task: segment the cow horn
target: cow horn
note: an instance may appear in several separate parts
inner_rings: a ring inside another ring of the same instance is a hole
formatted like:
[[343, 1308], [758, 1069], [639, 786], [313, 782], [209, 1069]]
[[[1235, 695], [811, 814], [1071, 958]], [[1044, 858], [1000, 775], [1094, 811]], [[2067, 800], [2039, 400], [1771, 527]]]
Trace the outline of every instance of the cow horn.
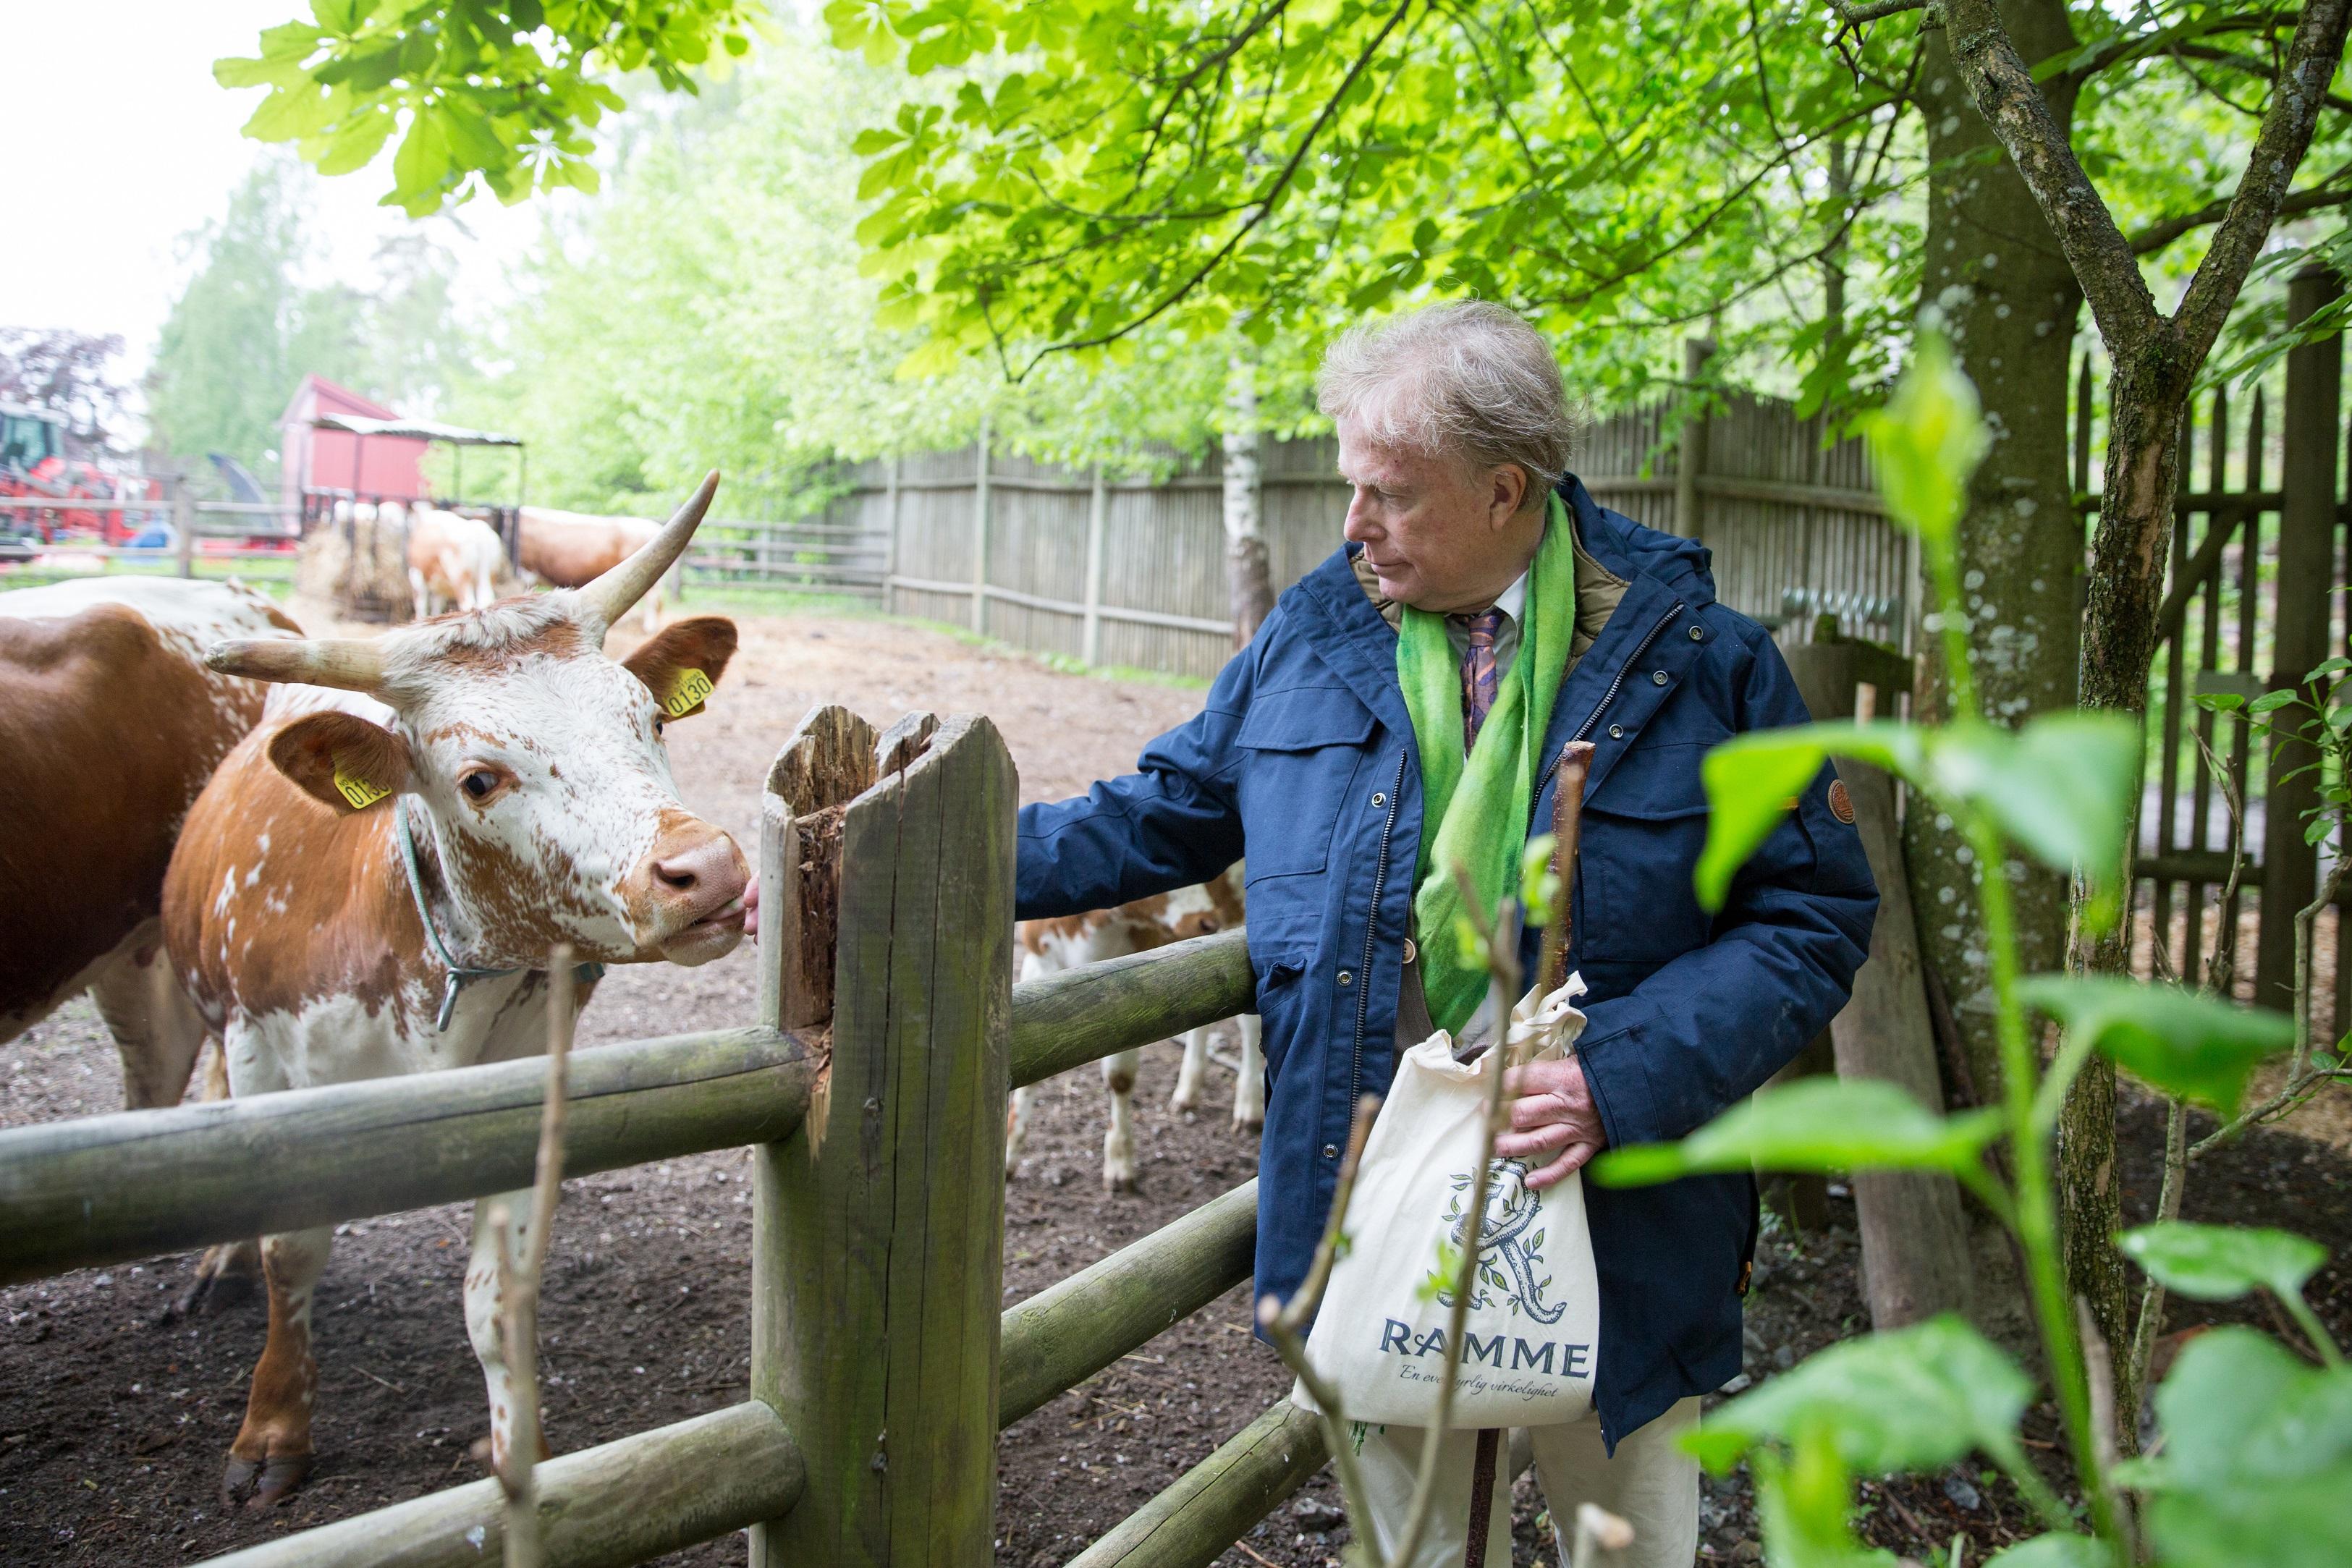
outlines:
[[378, 693], [384, 681], [383, 650], [377, 641], [347, 639], [266, 639], [225, 641], [215, 644], [205, 654], [205, 662], [214, 671], [261, 681], [308, 684], [371, 694]]
[[653, 538], [635, 553], [577, 591], [584, 620], [593, 620], [600, 632], [623, 618], [657, 581], [681, 554], [706, 513], [719, 481], [719, 473], [714, 469]]

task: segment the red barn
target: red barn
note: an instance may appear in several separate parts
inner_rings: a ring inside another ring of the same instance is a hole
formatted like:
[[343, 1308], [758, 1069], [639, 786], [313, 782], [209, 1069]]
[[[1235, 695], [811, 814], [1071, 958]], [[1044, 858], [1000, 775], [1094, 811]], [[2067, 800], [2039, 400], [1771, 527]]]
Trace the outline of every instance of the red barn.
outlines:
[[305, 374], [281, 419], [282, 494], [289, 506], [299, 506], [306, 490], [344, 491], [364, 499], [419, 500], [426, 495], [419, 465], [429, 444], [422, 438], [385, 435], [362, 437], [345, 431], [315, 429], [312, 421], [324, 414], [347, 414], [383, 421], [398, 418], [392, 410], [316, 374]]

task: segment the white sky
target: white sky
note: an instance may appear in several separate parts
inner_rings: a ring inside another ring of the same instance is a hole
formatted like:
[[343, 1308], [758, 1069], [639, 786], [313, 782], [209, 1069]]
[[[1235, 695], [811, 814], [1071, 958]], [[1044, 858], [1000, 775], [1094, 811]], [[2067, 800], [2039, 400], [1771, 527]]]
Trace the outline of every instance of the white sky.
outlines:
[[[77, 0], [72, 5], [0, 0], [0, 59], [8, 61], [9, 122], [18, 141], [8, 154], [11, 225], [24, 231], [0, 248], [0, 325], [65, 328], [125, 337], [121, 380], [136, 383], [187, 267], [176, 252], [179, 236], [225, 212], [228, 196], [264, 149], [238, 132], [261, 96], [258, 89], [230, 92], [213, 82], [210, 68], [216, 57], [254, 54], [261, 28], [309, 14], [306, 0]], [[461, 308], [474, 309], [503, 293], [505, 264], [538, 234], [540, 202], [509, 209], [483, 197], [461, 209], [462, 226], [442, 218], [425, 225], [460, 261]], [[376, 239], [410, 226], [399, 210], [374, 205], [388, 186], [389, 144], [377, 168], [319, 182], [319, 235], [334, 265], [362, 277]]]

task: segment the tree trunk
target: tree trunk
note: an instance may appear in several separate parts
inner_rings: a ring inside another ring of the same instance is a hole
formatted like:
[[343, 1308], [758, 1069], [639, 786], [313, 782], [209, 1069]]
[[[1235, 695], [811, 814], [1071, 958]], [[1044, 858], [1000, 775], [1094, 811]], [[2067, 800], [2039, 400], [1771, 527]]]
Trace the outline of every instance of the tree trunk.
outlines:
[[[1939, 31], [1928, 37], [1921, 85], [1932, 162], [1922, 308], [1937, 314], [1981, 398], [1994, 443], [1972, 484], [1958, 541], [1981, 716], [2008, 727], [2075, 703], [2082, 547], [2068, 464], [2068, 379], [2080, 292], [2028, 189], [1970, 102]], [[1912, 812], [1906, 834], [1925, 954], [1943, 978], [1966, 1049], [1968, 1076], [1985, 1101], [1997, 1102], [2001, 1082], [1989, 966], [1973, 894], [1972, 857], [1958, 827], [1929, 812]], [[2013, 862], [2023, 968], [2027, 973], [2057, 968], [2064, 951], [2069, 901], [2063, 877]], [[2008, 0], [2002, 15], [2029, 62], [2075, 47], [2065, 12], [2059, 0]], [[2051, 101], [2063, 125], [2072, 117], [2071, 91]], [[1940, 678], [1931, 676], [1929, 701], [1941, 711]]]
[[[2083, 706], [2144, 716], [2168, 544], [2175, 523], [2181, 419], [2193, 377], [2168, 321], [2136, 351], [2116, 351], [2109, 390], [2109, 434], [2084, 630]], [[2112, 1061], [2095, 1053], [2071, 1087], [2059, 1121], [2055, 1175], [2069, 1289], [2090, 1307], [2094, 1322], [2111, 1348], [2131, 1344], [2127, 1270], [2109, 1239], [2121, 1222], [2116, 1176], [2116, 1073]], [[2131, 926], [2127, 900], [2126, 916], [2105, 936], [2074, 931], [2068, 967], [2092, 973], [2127, 973]], [[2137, 1368], [2128, 1354], [2114, 1356], [2118, 1439], [2130, 1445], [2137, 1412]], [[2138, 834], [2137, 798], [2120, 865], [2109, 869], [2127, 891]]]
[[[1940, 30], [1926, 37], [1920, 101], [1932, 161], [1921, 308], [1939, 320], [1980, 395], [1994, 443], [1972, 484], [1958, 541], [1981, 716], [2009, 727], [2075, 702], [2082, 543], [2067, 457], [2068, 378], [2081, 292], [2031, 193], [1970, 99]], [[1990, 963], [1974, 888], [1973, 853], [1950, 818], [1916, 805], [1904, 824], [1908, 877], [1924, 962], [1938, 976], [1963, 1055], [1953, 1074], [1984, 1103], [1998, 1103], [2002, 1083]], [[2027, 973], [2057, 968], [2065, 951], [2069, 892], [2063, 877], [2012, 859], [2021, 962]], [[1973, 1240], [1982, 1286], [1976, 1294], [1989, 1331], [2008, 1338], [2023, 1325], [2007, 1239], [1979, 1213]], [[2075, 47], [2060, 0], [2004, 0], [2002, 16], [2030, 62]], [[1922, 706], [1940, 713], [1946, 701], [1939, 674], [1929, 674]], [[2072, 120], [2072, 90], [2052, 93], [2049, 106], [2063, 126]]]
[[1229, 361], [1228, 424], [1223, 442], [1223, 521], [1226, 538], [1229, 591], [1236, 647], [1247, 645], [1272, 610], [1275, 599], [1263, 521], [1261, 470], [1262, 444], [1254, 361], [1238, 352]]

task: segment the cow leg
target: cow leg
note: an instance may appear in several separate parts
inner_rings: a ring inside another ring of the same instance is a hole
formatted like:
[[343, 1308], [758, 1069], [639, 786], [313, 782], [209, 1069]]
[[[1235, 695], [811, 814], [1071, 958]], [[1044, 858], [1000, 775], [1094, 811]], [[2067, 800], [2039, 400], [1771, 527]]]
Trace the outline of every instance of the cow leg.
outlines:
[[1138, 1181], [1131, 1111], [1132, 1093], [1139, 1062], [1139, 1052], [1129, 1049], [1102, 1060], [1103, 1077], [1111, 1098], [1111, 1119], [1105, 1141], [1104, 1181], [1108, 1190], [1114, 1193], [1136, 1191]]
[[161, 920], [150, 920], [108, 956], [91, 978], [90, 991], [95, 1006], [114, 1037], [123, 1067], [125, 1107], [133, 1110], [165, 1107], [179, 1103], [208, 1031], [181, 983], [162, 944]]
[[1232, 1119], [1236, 1131], [1246, 1133], [1257, 1131], [1264, 1124], [1265, 1091], [1264, 1061], [1262, 1051], [1262, 1019], [1255, 1012], [1240, 1015], [1238, 1021], [1242, 1047]]
[[1189, 1113], [1198, 1109], [1203, 1098], [1209, 1057], [1209, 1029], [1202, 1028], [1187, 1031], [1182, 1038], [1182, 1058], [1170, 1107], [1176, 1112]]
[[[256, 1295], [263, 1271], [260, 1242], [254, 1238], [236, 1242], [214, 1245], [202, 1253], [190, 1282], [161, 1314], [158, 1322], [169, 1322], [201, 1312], [208, 1313], [243, 1305]], [[202, 1055], [203, 1071], [196, 1096], [200, 1103], [218, 1103], [231, 1098], [225, 1050], [215, 1042], [215, 1049]]]
[[426, 579], [421, 571], [412, 566], [407, 573], [413, 595], [415, 616], [418, 621], [430, 619], [433, 613], [431, 593]]
[[311, 1310], [314, 1288], [332, 1249], [331, 1226], [265, 1237], [261, 1249], [268, 1302], [268, 1338], [253, 1376], [245, 1420], [231, 1448], [222, 1489], [223, 1505], [234, 1509], [246, 1504], [273, 1506], [294, 1490], [306, 1475], [313, 1457], [311, 1425], [317, 1389], [317, 1369], [311, 1342]]
[[[530, 1235], [532, 1192], [524, 1190], [478, 1198], [474, 1208], [471, 1253], [464, 1282], [464, 1306], [468, 1334], [484, 1375], [491, 1422], [490, 1445], [492, 1466], [502, 1473], [510, 1448], [515, 1396], [502, 1324], [504, 1300], [498, 1262], [498, 1244], [490, 1217], [501, 1204], [508, 1209], [509, 1259], [520, 1260]], [[540, 1458], [549, 1457], [542, 1427]]]
[[1029, 1086], [1013, 1088], [1008, 1099], [1004, 1166], [1006, 1180], [1013, 1179], [1024, 1147], [1033, 1113], [1032, 1102], [1033, 1091]]

